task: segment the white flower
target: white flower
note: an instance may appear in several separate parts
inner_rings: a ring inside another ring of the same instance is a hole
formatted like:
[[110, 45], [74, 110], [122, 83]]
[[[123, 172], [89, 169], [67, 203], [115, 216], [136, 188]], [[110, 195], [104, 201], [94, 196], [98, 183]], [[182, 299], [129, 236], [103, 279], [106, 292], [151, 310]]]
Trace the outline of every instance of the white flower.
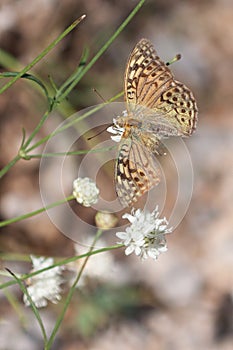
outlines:
[[98, 201], [99, 191], [94, 181], [87, 177], [83, 178], [78, 178], [74, 180], [73, 185], [73, 194], [77, 201], [79, 203], [86, 207], [90, 206]]
[[121, 138], [124, 132], [124, 128], [119, 126], [117, 123], [117, 119], [114, 118], [113, 121], [113, 125], [107, 128], [107, 131], [110, 133], [114, 134], [114, 136], [111, 136], [111, 139], [116, 142], [120, 142], [121, 140]]
[[158, 207], [151, 213], [147, 212], [148, 211], [143, 212], [139, 209], [135, 210], [132, 210], [131, 214], [125, 214], [121, 217], [128, 219], [131, 225], [126, 228], [125, 232], [116, 232], [117, 237], [122, 240], [120, 243], [126, 246], [125, 254], [128, 255], [133, 252], [143, 260], [147, 259], [149, 257], [156, 259], [163, 252], [167, 250], [165, 234], [172, 232], [172, 228], [167, 228], [168, 223], [166, 218], [160, 219], [157, 217], [159, 216]]
[[[61, 275], [63, 268], [62, 266], [57, 266], [49, 270], [43, 272], [30, 278], [30, 285], [26, 288], [32, 300], [38, 308], [47, 306], [47, 302], [48, 300], [56, 304], [61, 298], [60, 294], [62, 290], [60, 286], [63, 282]], [[51, 266], [54, 262], [53, 258], [37, 257], [31, 255], [32, 265], [33, 263], [33, 268], [32, 272]], [[29, 306], [30, 304], [26, 294], [24, 294], [23, 299], [26, 306]]]

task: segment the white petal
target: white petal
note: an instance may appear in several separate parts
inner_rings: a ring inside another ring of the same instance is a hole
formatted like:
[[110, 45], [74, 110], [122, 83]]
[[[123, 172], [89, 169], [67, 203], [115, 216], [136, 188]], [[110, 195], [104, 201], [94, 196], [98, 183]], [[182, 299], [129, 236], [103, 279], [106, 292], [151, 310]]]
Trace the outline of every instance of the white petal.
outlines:
[[117, 237], [123, 240], [124, 240], [129, 236], [125, 233], [127, 232], [117, 232], [116, 235]]
[[130, 254], [134, 251], [134, 247], [131, 245], [132, 246], [128, 246], [125, 251], [125, 255], [129, 255]]

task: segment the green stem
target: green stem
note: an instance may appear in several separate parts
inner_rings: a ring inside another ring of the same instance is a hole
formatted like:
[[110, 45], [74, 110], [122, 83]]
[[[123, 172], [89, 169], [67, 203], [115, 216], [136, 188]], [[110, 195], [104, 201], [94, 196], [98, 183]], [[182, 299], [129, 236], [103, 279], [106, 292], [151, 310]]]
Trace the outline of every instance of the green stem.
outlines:
[[60, 86], [59, 91], [65, 91], [68, 86], [72, 83], [76, 76], [78, 76], [84, 68], [86, 64], [88, 58], [89, 52], [90, 51], [86, 48], [84, 48], [82, 56], [80, 60], [80, 62], [77, 68], [65, 82]]
[[73, 199], [74, 199], [74, 196], [72, 195], [68, 197], [59, 201], [53, 203], [47, 206], [34, 211], [17, 217], [0, 222], [0, 227], [3, 227], [9, 224], [11, 224], [25, 219], [36, 215], [45, 211], [49, 209], [53, 208]]
[[10, 270], [6, 268], [7, 271], [11, 274], [18, 284], [21, 290], [27, 297], [29, 301], [33, 312], [37, 320], [39, 325], [44, 339], [44, 343], [47, 344], [47, 337], [44, 325], [37, 308], [32, 300], [31, 296], [29, 294], [27, 289], [21, 279], [16, 276], [18, 275], [15, 274]]
[[[21, 276], [21, 280], [25, 280], [39, 274], [43, 272], [51, 269], [57, 266], [61, 266], [75, 261], [86, 257], [89, 255], [94, 255], [104, 252], [120, 248], [124, 246], [123, 244], [118, 244], [116, 245], [107, 247], [96, 250], [91, 252], [91, 254], [89, 252], [78, 256], [74, 256], [69, 258], [64, 259], [52, 265], [47, 267], [40, 270], [35, 271], [31, 273]], [[17, 282], [13, 281], [9, 281], [0, 285], [0, 290], [6, 288], [15, 284]], [[0, 271], [0, 275], [6, 276], [5, 272]], [[5, 255], [0, 253], [0, 256], [2, 260]]]
[[[42, 81], [35, 76], [31, 74], [26, 73], [20, 77], [23, 78], [27, 80], [31, 81], [37, 84], [43, 91], [47, 99], [49, 106], [51, 103], [48, 91], [46, 87]], [[0, 79], [4, 77], [13, 77], [17, 76], [19, 72], [2, 72], [4, 73], [0, 73]]]
[[74, 282], [72, 286], [69, 291], [69, 292], [65, 301], [63, 309], [58, 318], [55, 325], [51, 335], [48, 341], [47, 346], [44, 350], [49, 350], [51, 347], [54, 341], [54, 339], [63, 320], [66, 312], [69, 306], [77, 284], [90, 257], [90, 253], [93, 251], [95, 244], [101, 235], [103, 231], [99, 229], [96, 234], [91, 247], [88, 253]]
[[107, 49], [128, 24], [143, 5], [145, 1], [146, 0], [140, 0], [136, 7], [135, 7], [129, 15], [125, 20], [114, 33], [112, 36], [103, 46], [92, 59], [83, 69], [76, 78], [67, 88], [64, 92], [58, 92], [57, 97], [56, 95], [56, 100], [60, 102], [64, 99], [77, 84], [88, 71], [95, 63], [100, 57]]
[[45, 56], [46, 56], [48, 52], [52, 50], [60, 41], [78, 25], [86, 16], [84, 15], [75, 21], [61, 34], [46, 48], [30, 63], [25, 67], [12, 79], [0, 89], [0, 94], [2, 93], [15, 83], [16, 81], [26, 73], [37, 63]]
[[61, 156], [79, 155], [90, 153], [96, 153], [110, 151], [117, 147], [115, 146], [109, 146], [111, 147], [98, 148], [100, 149], [82, 150], [78, 151], [64, 152], [50, 153], [36, 154], [28, 155], [28, 156], [30, 159], [35, 158], [45, 158]]
[[0, 178], [2, 178], [10, 169], [10, 168], [14, 166], [14, 164], [15, 164], [22, 158], [18, 155], [16, 155], [14, 159], [8, 163], [5, 167], [0, 170]]
[[80, 117], [75, 120], [71, 120], [73, 121], [64, 125], [60, 128], [57, 129], [53, 132], [43, 138], [37, 142], [27, 149], [27, 152], [29, 152], [36, 148], [53, 137], [54, 136], [69, 128], [71, 126], [90, 115], [99, 109], [102, 108], [102, 105], [99, 105], [98, 108], [94, 108], [94, 109], [87, 112], [87, 113]]
[[91, 115], [99, 110], [109, 103], [114, 101], [123, 95], [123, 92], [121, 92], [119, 93], [104, 103], [102, 104], [100, 104], [94, 107], [83, 115], [75, 119], [75, 121], [72, 117], [72, 121], [55, 130], [55, 131], [48, 135], [43, 138], [34, 144], [29, 148], [28, 147], [27, 152], [29, 152], [33, 150], [56, 135], [67, 129], [75, 124]]
[[24, 145], [23, 146], [24, 150], [26, 150], [26, 149], [29, 145], [32, 140], [38, 132], [43, 125], [49, 115], [51, 111], [50, 109], [48, 110], [47, 110], [31, 134], [28, 138]]

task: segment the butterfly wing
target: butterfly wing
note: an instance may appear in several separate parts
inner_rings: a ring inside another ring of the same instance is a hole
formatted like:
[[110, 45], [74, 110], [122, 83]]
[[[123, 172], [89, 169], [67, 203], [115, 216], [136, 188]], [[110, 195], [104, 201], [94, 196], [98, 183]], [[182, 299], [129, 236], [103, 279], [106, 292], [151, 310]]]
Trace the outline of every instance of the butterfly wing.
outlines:
[[[197, 116], [197, 107], [195, 99], [191, 91], [183, 84], [175, 80], [173, 75], [168, 67], [158, 56], [151, 42], [143, 38], [135, 47], [130, 55], [125, 73], [125, 98], [128, 108], [128, 112], [136, 118], [141, 118], [146, 119], [144, 114], [137, 111], [143, 106], [151, 110], [150, 115], [152, 122], [159, 124], [156, 119], [156, 114], [161, 117], [173, 127], [177, 130], [177, 134], [185, 136], [191, 135], [196, 128]], [[170, 135], [175, 135], [172, 131]]]
[[119, 152], [115, 168], [116, 190], [119, 200], [123, 206], [128, 206], [137, 201], [137, 199], [155, 185], [157, 185], [160, 179], [160, 173], [154, 157], [149, 148], [144, 146], [142, 142], [138, 142], [136, 136], [126, 138], [122, 138], [119, 147]]
[[119, 152], [115, 169], [116, 189], [117, 194], [122, 204], [127, 206], [137, 201], [138, 198], [159, 182], [159, 170], [155, 162], [154, 153], [159, 154], [160, 139], [169, 135], [186, 136], [191, 135], [195, 129], [197, 120], [197, 108], [195, 99], [191, 91], [183, 84], [175, 80], [173, 75], [170, 70], [158, 56], [152, 44], [147, 39], [142, 39], [135, 47], [129, 58], [125, 74], [125, 100], [127, 104], [128, 116], [120, 118], [125, 121], [125, 132], [122, 137], [119, 148]]

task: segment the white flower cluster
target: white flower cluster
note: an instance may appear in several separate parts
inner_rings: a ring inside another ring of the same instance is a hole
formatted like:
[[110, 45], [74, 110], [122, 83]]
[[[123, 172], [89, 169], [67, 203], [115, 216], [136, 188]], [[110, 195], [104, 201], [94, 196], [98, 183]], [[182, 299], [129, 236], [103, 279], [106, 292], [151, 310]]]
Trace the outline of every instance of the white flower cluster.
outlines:
[[98, 201], [99, 191], [94, 181], [87, 177], [83, 178], [78, 178], [73, 181], [73, 194], [77, 201], [79, 203], [86, 207], [90, 206]]
[[[60, 276], [63, 270], [63, 266], [57, 266], [49, 270], [43, 272], [30, 278], [30, 285], [26, 288], [32, 300], [38, 308], [47, 306], [47, 302], [48, 300], [56, 304], [61, 298], [60, 294], [62, 290], [60, 286], [63, 282], [63, 278]], [[52, 265], [54, 262], [53, 258], [37, 257], [31, 256], [33, 267], [33, 272], [37, 271]], [[30, 304], [26, 294], [24, 294], [23, 299], [26, 306], [29, 306]]]
[[116, 233], [117, 237], [122, 240], [120, 243], [126, 246], [125, 254], [128, 255], [133, 252], [143, 260], [147, 259], [149, 257], [156, 260], [161, 253], [167, 251], [167, 247], [166, 243], [165, 234], [172, 232], [172, 228], [167, 228], [168, 224], [166, 218], [160, 219], [159, 216], [158, 207], [156, 207], [154, 211], [150, 213], [146, 211], [144, 212], [139, 209], [135, 210], [132, 210], [131, 214], [125, 214], [121, 217], [128, 219], [131, 224], [130, 226], [126, 228], [125, 232], [120, 232]]

